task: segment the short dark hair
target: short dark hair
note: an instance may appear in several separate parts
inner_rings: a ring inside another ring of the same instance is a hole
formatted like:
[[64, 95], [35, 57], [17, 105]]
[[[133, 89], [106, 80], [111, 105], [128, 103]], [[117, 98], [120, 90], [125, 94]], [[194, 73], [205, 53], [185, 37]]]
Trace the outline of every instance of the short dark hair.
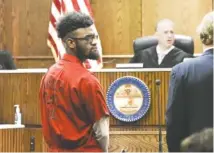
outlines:
[[77, 29], [82, 28], [86, 28], [92, 25], [93, 23], [93, 21], [91, 17], [86, 14], [85, 14], [81, 12], [74, 12], [76, 11], [68, 13], [61, 18], [57, 24], [56, 28], [57, 30], [58, 37], [62, 39], [69, 33], [75, 31]]
[[209, 129], [205, 129], [197, 133], [195, 133], [188, 137], [183, 140], [181, 144], [181, 151], [186, 152], [213, 152], [213, 128], [207, 128]]

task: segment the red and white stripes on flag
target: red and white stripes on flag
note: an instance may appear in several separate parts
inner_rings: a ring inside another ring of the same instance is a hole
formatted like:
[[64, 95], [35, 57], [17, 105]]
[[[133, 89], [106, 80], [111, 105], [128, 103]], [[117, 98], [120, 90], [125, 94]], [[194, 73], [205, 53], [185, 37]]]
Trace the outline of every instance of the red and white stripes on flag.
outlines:
[[[50, 48], [55, 59], [55, 61], [59, 60], [61, 56], [65, 53], [65, 49], [62, 42], [60, 38], [58, 38], [56, 30], [56, 23], [60, 17], [69, 12], [75, 11], [79, 11], [89, 15], [92, 17], [92, 13], [90, 5], [89, 0], [52, 0], [52, 4], [51, 9], [50, 19], [48, 31], [48, 38], [47, 43]], [[99, 39], [98, 44], [98, 48], [100, 56], [100, 59], [98, 60], [86, 60], [84, 64], [86, 68], [91, 69], [98, 69], [102, 68], [102, 52], [101, 43]], [[96, 28], [94, 24], [93, 27], [93, 28], [96, 34], [98, 34]]]

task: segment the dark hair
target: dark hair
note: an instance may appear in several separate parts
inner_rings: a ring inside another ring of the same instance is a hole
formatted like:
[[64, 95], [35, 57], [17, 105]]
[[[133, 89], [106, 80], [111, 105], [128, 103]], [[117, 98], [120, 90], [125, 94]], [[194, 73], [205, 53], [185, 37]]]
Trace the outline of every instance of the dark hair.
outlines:
[[91, 17], [81, 12], [71, 12], [67, 14], [61, 18], [57, 24], [56, 29], [57, 29], [58, 37], [60, 38], [64, 38], [68, 33], [72, 32], [77, 29], [82, 28], [86, 28], [92, 25], [93, 23], [93, 21]]
[[9, 51], [8, 51], [2, 50], [4, 51], [0, 51], [0, 70], [3, 70], [16, 69], [16, 66], [13, 60], [12, 56]]
[[207, 128], [209, 129], [205, 129], [200, 132], [196, 133], [193, 134], [182, 141], [181, 146], [181, 151], [186, 152], [213, 152], [213, 128]]

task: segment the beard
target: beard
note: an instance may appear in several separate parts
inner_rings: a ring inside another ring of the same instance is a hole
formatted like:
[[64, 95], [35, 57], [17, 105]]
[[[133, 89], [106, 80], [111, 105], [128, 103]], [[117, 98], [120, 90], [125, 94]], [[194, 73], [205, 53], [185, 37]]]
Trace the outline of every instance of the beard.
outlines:
[[82, 61], [85, 61], [86, 59], [97, 60], [101, 57], [100, 56], [98, 52], [96, 51], [89, 51], [89, 54], [87, 55], [84, 54], [87, 49], [82, 47], [82, 46], [77, 43], [76, 46], [77, 57]]
[[92, 51], [90, 53], [89, 51], [88, 57], [87, 55], [88, 59], [94, 60], [98, 60], [100, 57], [100, 56], [96, 50], [96, 52]]

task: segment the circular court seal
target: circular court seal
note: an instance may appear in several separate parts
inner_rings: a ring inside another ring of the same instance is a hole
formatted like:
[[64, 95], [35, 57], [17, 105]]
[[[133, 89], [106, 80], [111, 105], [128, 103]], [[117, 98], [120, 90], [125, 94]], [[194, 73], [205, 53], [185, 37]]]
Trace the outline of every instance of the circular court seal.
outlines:
[[112, 115], [116, 118], [122, 121], [127, 122], [132, 122], [138, 120], [144, 116], [148, 110], [150, 106], [150, 93], [148, 88], [146, 84], [138, 78], [130, 76], [126, 76], [118, 79], [114, 81], [108, 89], [107, 96], [107, 105]]

